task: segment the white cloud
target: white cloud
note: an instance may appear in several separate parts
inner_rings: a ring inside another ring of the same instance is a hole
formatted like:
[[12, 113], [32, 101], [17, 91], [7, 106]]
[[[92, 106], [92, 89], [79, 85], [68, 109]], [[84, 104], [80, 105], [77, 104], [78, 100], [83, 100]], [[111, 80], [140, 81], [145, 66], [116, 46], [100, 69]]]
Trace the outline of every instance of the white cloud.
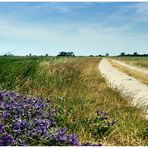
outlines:
[[[109, 48], [113, 52], [119, 53], [123, 50], [129, 49], [130, 48], [134, 50], [140, 48], [144, 50], [147, 46], [148, 35], [143, 33], [144, 34], [139, 34], [138, 30], [133, 31], [133, 20], [129, 22], [125, 22], [117, 26], [112, 25], [110, 24], [112, 20], [117, 21], [115, 20], [121, 19], [125, 12], [121, 8], [121, 13], [118, 14], [117, 12], [109, 15], [106, 19], [106, 21], [98, 23], [90, 22], [61, 23], [61, 24], [55, 23], [57, 24], [51, 23], [53, 24], [39, 23], [40, 24], [22, 21], [1, 17], [0, 26], [0, 38], [5, 38], [5, 39], [9, 38], [9, 40], [5, 40], [5, 44], [6, 43], [11, 45], [8, 47], [17, 47], [15, 48], [21, 47], [28, 48], [31, 41], [32, 45], [31, 44], [30, 48], [50, 48], [57, 49], [59, 48], [64, 50], [73, 48], [78, 52], [82, 52], [83, 54], [84, 49], [88, 50], [88, 53], [96, 54], [99, 53], [104, 53], [109, 52]], [[57, 6], [53, 9], [57, 9], [58, 11], [65, 12], [71, 11], [74, 9], [69, 6]], [[4, 44], [0, 46], [4, 48], [8, 46], [3, 43]], [[10, 44], [10, 38], [14, 42]], [[134, 9], [133, 7], [129, 9]], [[43, 5], [40, 7], [44, 7]], [[140, 8], [136, 8], [136, 10], [138, 9]], [[130, 15], [129, 18], [130, 20]]]

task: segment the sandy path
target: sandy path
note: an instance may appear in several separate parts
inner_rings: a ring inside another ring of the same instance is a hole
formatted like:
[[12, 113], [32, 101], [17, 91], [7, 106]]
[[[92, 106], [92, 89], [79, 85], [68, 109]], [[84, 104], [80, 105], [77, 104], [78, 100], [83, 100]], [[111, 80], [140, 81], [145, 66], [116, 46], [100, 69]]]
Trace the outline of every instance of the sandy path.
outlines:
[[132, 70], [133, 70], [144, 73], [144, 74], [148, 74], [148, 70], [143, 68], [136, 67], [125, 63], [117, 60], [112, 60], [112, 61], [117, 63]]
[[133, 78], [123, 73], [112, 67], [108, 60], [104, 59], [100, 61], [99, 68], [102, 75], [106, 78], [107, 82], [111, 84], [112, 87], [115, 87], [122, 91], [121, 92], [121, 93], [126, 96], [126, 95], [131, 97], [132, 101], [133, 104], [135, 105], [142, 106], [144, 108], [148, 107], [148, 86], [145, 85]]

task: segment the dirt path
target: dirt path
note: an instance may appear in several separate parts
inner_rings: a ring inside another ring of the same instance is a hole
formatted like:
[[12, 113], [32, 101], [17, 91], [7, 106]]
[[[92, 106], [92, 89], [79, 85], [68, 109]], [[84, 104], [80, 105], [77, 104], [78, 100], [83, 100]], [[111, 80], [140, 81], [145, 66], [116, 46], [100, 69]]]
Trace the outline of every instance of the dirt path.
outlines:
[[100, 62], [99, 67], [100, 71], [102, 75], [106, 78], [107, 82], [112, 86], [110, 87], [118, 88], [124, 96], [130, 96], [132, 98], [132, 102], [134, 105], [141, 106], [144, 108], [147, 108], [148, 106], [148, 86], [145, 85], [133, 78], [123, 73], [112, 67], [108, 60], [104, 59]]
[[143, 68], [136, 67], [125, 63], [117, 60], [112, 60], [112, 61], [117, 63], [123, 66], [136, 71], [141, 72], [145, 74], [148, 74], [148, 70]]

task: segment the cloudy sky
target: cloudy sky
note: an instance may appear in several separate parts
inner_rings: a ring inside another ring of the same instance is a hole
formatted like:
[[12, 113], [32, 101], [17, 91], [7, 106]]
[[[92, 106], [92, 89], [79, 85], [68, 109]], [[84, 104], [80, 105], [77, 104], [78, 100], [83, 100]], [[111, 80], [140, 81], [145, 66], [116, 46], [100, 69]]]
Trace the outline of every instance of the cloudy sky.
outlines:
[[85, 2], [62, 3], [42, 2], [43, 3], [35, 2], [34, 3], [28, 2], [23, 3], [23, 2], [17, 3], [19, 2], [8, 3], [0, 2], [0, 54], [4, 54], [12, 50], [12, 53], [16, 55], [25, 55], [30, 53], [38, 55], [44, 55], [47, 53], [50, 55], [57, 55], [61, 51], [73, 51], [77, 55], [88, 55], [92, 54], [95, 55], [108, 53], [111, 55], [115, 55], [119, 54], [123, 51], [126, 53], [132, 53], [136, 51], [139, 53], [148, 53], [148, 3], [134, 3], [126, 2], [122, 3], [104, 2], [91, 2], [93, 3]]

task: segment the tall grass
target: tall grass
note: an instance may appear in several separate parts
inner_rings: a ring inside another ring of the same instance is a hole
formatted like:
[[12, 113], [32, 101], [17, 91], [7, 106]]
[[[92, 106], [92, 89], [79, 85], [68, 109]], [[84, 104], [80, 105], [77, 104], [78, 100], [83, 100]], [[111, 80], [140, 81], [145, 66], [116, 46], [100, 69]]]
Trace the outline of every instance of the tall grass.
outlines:
[[36, 61], [38, 60], [28, 59], [28, 60], [13, 58], [1, 58], [0, 61], [0, 78], [1, 86], [2, 88], [11, 89], [17, 89], [21, 87], [24, 83], [34, 75], [36, 66], [38, 62]]
[[[45, 59], [32, 59], [19, 61], [12, 59], [8, 62], [2, 60], [1, 65], [1, 70], [0, 81], [3, 88], [15, 90], [24, 94], [30, 94], [36, 96], [41, 96], [45, 98], [50, 98], [57, 109], [57, 116], [56, 118], [58, 126], [65, 127], [65, 126], [70, 130], [68, 131], [79, 135], [80, 141], [82, 143], [90, 142], [92, 143], [96, 143], [100, 141], [105, 145], [147, 145], [148, 143], [146, 135], [146, 128], [148, 127], [148, 123], [144, 116], [143, 111], [132, 106], [131, 107], [128, 98], [121, 96], [119, 91], [111, 89], [106, 83], [105, 79], [101, 75], [98, 69], [100, 58], [57, 58], [59, 59], [51, 58], [47, 58]], [[111, 119], [117, 120], [116, 126], [106, 135], [99, 137], [99, 133], [95, 135], [93, 134], [94, 124], [90, 122], [92, 122], [96, 116], [96, 111], [104, 111], [108, 112]], [[12, 81], [10, 86], [9, 81]]]
[[128, 68], [117, 63], [110, 60], [111, 65], [116, 68], [120, 70], [118, 71], [120, 71], [127, 74], [128, 75], [135, 78], [145, 84], [148, 85], [148, 78], [147, 74], [143, 74], [142, 72], [139, 72], [135, 70], [132, 70]]
[[119, 57], [121, 58], [116, 58], [114, 59], [120, 60], [128, 64], [129, 64], [140, 67], [144, 68], [148, 68], [148, 57]]

